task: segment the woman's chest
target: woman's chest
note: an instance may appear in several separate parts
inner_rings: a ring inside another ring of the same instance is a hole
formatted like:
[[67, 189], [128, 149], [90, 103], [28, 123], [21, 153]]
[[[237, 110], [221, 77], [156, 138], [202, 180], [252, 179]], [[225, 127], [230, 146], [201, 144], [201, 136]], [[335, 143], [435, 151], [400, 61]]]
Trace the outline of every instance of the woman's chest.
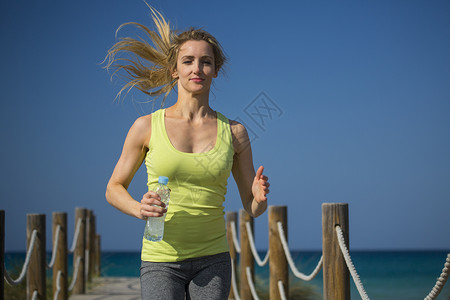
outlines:
[[194, 124], [185, 121], [175, 120], [166, 120], [165, 127], [167, 136], [170, 142], [175, 149], [181, 152], [190, 153], [202, 153], [207, 152], [213, 149], [216, 143], [217, 137], [217, 121], [211, 121]]

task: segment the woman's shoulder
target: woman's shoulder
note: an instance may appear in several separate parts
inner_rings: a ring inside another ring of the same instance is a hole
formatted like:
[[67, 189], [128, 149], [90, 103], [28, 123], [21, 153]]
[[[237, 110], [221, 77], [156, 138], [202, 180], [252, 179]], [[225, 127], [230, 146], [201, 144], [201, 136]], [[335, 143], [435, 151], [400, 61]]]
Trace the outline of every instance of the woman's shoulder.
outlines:
[[236, 153], [240, 153], [243, 150], [247, 148], [250, 142], [247, 130], [243, 124], [235, 120], [229, 120], [230, 124], [230, 127], [232, 135], [233, 145]]
[[152, 114], [148, 114], [148, 115], [141, 116], [136, 119], [130, 129], [128, 134], [128, 138], [129, 138], [137, 144], [135, 145], [141, 145], [145, 147], [147, 147], [148, 144], [151, 136]]
[[137, 130], [144, 130], [150, 128], [151, 128], [152, 113], [147, 115], [141, 116], [139, 117], [135, 120], [133, 125], [132, 128], [134, 127]]
[[238, 135], [247, 134], [247, 131], [244, 125], [241, 123], [235, 120], [229, 119], [229, 122], [231, 130], [233, 134], [234, 135]]
[[163, 111], [162, 110], [158, 110], [154, 112], [149, 114], [138, 117], [134, 122], [133, 127], [144, 130], [150, 128], [151, 128], [152, 122], [152, 118], [156, 116], [155, 115], [159, 114]]

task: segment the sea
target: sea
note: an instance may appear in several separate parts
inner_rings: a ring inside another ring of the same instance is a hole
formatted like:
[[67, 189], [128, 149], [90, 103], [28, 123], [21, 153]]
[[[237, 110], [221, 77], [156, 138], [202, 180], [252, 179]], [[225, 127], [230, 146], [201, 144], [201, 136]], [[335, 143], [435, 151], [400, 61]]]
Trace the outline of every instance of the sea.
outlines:
[[[424, 299], [428, 294], [435, 284], [442, 271], [447, 255], [450, 251], [351, 251], [351, 258], [369, 298], [373, 300], [379, 299], [384, 300], [405, 300]], [[103, 251], [101, 259], [101, 276], [139, 277], [140, 252], [123, 252]], [[321, 255], [321, 251], [290, 251], [296, 267], [301, 273], [310, 274], [318, 263]], [[312, 281], [306, 282], [296, 278], [290, 270], [290, 287], [299, 287], [307, 291], [311, 296], [306, 299], [322, 299], [323, 285], [322, 270]], [[25, 253], [19, 252], [6, 252], [5, 257], [5, 267], [10, 274], [12, 269], [20, 269], [25, 259]], [[269, 263], [260, 268], [255, 261], [255, 276], [257, 290], [268, 286], [269, 280]], [[450, 300], [450, 279], [437, 299], [440, 300]], [[352, 278], [350, 280], [352, 299], [361, 299]], [[69, 257], [69, 275], [72, 271], [72, 257]], [[262, 260], [266, 253], [265, 251], [258, 251]], [[51, 253], [46, 255], [50, 259]]]

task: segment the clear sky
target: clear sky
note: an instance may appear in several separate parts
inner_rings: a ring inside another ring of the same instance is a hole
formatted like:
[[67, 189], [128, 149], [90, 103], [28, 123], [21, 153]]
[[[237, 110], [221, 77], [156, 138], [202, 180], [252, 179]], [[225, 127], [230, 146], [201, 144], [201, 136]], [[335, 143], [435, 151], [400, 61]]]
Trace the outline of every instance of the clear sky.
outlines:
[[[444, 1], [220, 1], [200, 2], [148, 1], [178, 28], [203, 27], [218, 38], [230, 59], [225, 74], [216, 79], [211, 102], [213, 108], [246, 124], [252, 138], [255, 168], [263, 164], [271, 181], [270, 205], [284, 205], [288, 207], [289, 244], [291, 249], [321, 249], [321, 204], [325, 202], [349, 202], [351, 249], [450, 249], [450, 1]], [[107, 203], [104, 196], [106, 184], [120, 153], [127, 131], [137, 117], [153, 112], [152, 100], [139, 92], [131, 93], [120, 102], [113, 102], [122, 82], [111, 78], [100, 64], [115, 40], [115, 29], [124, 22], [135, 21], [151, 26], [150, 12], [142, 0], [22, 1], [2, 1], [0, 7], [1, 65], [0, 156], [1, 208], [6, 210], [6, 251], [24, 250], [26, 243], [26, 213], [43, 213], [47, 214], [47, 249], [51, 248], [51, 212], [64, 211], [68, 213], [70, 243], [74, 229], [74, 211], [76, 207], [87, 207], [95, 212], [103, 249], [140, 251], [144, 222], [122, 214]], [[256, 242], [259, 249], [267, 249], [267, 213], [255, 220]], [[225, 211], [239, 211], [241, 205], [234, 180], [230, 175]], [[139, 200], [146, 189], [146, 170], [141, 167], [129, 189], [132, 196]], [[130, 28], [120, 32], [119, 36], [136, 35], [137, 30]]]

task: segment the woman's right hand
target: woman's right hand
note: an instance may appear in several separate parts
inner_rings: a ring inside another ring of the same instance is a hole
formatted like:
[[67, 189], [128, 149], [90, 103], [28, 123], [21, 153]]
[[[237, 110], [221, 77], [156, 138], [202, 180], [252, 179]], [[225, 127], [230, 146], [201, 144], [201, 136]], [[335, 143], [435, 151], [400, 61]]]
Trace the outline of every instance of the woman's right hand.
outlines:
[[160, 196], [156, 193], [152, 191], [149, 191], [143, 195], [140, 205], [140, 210], [141, 218], [145, 220], [149, 217], [159, 217], [163, 216], [163, 214], [167, 212], [166, 205], [161, 201]]

